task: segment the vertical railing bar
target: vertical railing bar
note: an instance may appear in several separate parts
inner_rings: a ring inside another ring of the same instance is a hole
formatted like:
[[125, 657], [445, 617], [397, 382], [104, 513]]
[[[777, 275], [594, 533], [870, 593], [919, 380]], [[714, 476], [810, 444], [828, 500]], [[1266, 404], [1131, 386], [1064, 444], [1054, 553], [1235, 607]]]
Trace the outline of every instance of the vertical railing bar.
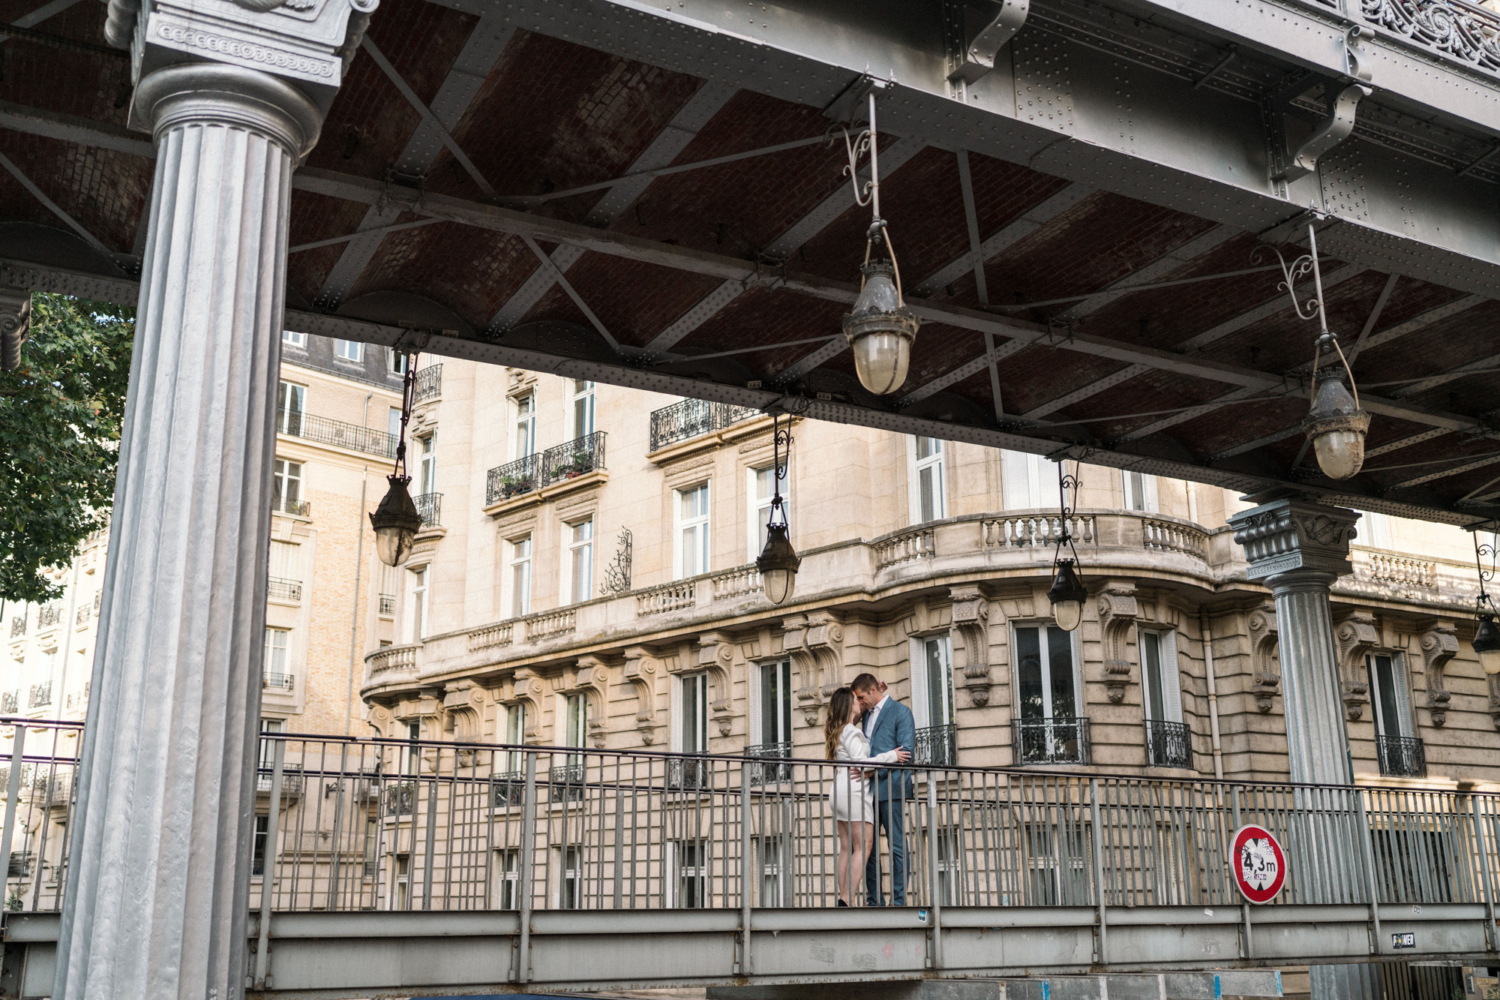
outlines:
[[[431, 910], [432, 874], [435, 850], [437, 802], [441, 764], [441, 749], [438, 749], [439, 759], [434, 770], [434, 777], [428, 786], [427, 805], [427, 817], [424, 845], [422, 910]], [[419, 755], [418, 764], [416, 807], [420, 808], [421, 764]], [[415, 839], [416, 816], [413, 815], [413, 839]], [[409, 883], [412, 874], [409, 867]]]
[[521, 836], [519, 869], [517, 875], [517, 902], [519, 910], [519, 933], [515, 967], [512, 974], [512, 982], [525, 983], [529, 978], [530, 926], [533, 907], [532, 891], [532, 875], [535, 845], [536, 799], [536, 777], [537, 755], [535, 751], [524, 751], [525, 788], [523, 794], [523, 812], [520, 832]]
[[[334, 828], [332, 834], [332, 854], [330, 862], [329, 884], [327, 894], [327, 908], [331, 911], [338, 910], [337, 899], [340, 866], [342, 859], [342, 835], [345, 789], [347, 782], [347, 770], [348, 744], [343, 742], [340, 746], [340, 761], [337, 796], [334, 811]], [[323, 753], [325, 757], [327, 752], [325, 743]], [[325, 778], [319, 777], [320, 784]], [[320, 771], [324, 770], [320, 765]]]
[[751, 834], [749, 821], [751, 808], [750, 791], [751, 764], [743, 759], [740, 764], [741, 779], [740, 804], [740, 864], [741, 951], [739, 967], [739, 976], [750, 976], [753, 969], [751, 944], [752, 930], [751, 924], [753, 899], [752, 882]]
[[283, 780], [284, 743], [280, 739], [272, 741], [273, 767], [267, 838], [263, 850], [263, 869], [258, 932], [258, 945], [256, 954], [254, 980], [256, 989], [265, 990], [269, 965], [269, 938], [272, 903], [271, 888], [275, 880], [278, 833], [281, 814], [281, 795]]
[[1089, 779], [1090, 803], [1093, 832], [1093, 851], [1095, 894], [1098, 926], [1098, 943], [1096, 961], [1101, 965], [1107, 964], [1107, 920], [1103, 878], [1103, 859], [1102, 828], [1098, 781], [1097, 777]]
[[1367, 884], [1369, 895], [1369, 909], [1372, 931], [1371, 954], [1380, 955], [1383, 950], [1383, 945], [1379, 909], [1380, 903], [1374, 868], [1374, 853], [1367, 813], [1362, 790], [1354, 787], [1353, 792], [1361, 834], [1360, 841], [1364, 865], [1367, 875]]
[[8, 884], [16, 813], [19, 797], [19, 789], [24, 763], [24, 745], [26, 730], [24, 723], [17, 723], [13, 725], [14, 732], [3, 829], [0, 833], [0, 872], [3, 872], [5, 900], [0, 900], [0, 905], [9, 900]]
[[940, 888], [937, 883], [937, 839], [941, 834], [941, 826], [937, 813], [937, 779], [935, 771], [929, 769], [925, 772], [927, 788], [926, 792], [927, 830], [927, 886], [931, 917], [932, 969], [939, 970], [943, 968], [942, 938], [942, 902]]

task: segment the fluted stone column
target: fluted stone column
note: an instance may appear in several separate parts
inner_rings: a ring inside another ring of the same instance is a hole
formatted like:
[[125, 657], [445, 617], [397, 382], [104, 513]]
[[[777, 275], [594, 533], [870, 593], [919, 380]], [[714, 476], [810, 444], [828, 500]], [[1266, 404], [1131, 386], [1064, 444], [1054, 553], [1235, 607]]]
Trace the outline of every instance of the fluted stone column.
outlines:
[[153, 134], [157, 156], [110, 540], [53, 995], [58, 1000], [235, 1000], [246, 989], [246, 944], [274, 436], [292, 171], [312, 147], [374, 0], [330, 0], [293, 16], [265, 3], [156, 0], [142, 17], [137, 0], [111, 0], [107, 38], [133, 50], [136, 79], [130, 124]]
[[[1344, 785], [1349, 783], [1348, 742], [1333, 625], [1330, 613], [1330, 587], [1338, 575], [1350, 572], [1349, 547], [1359, 515], [1355, 511], [1296, 500], [1277, 500], [1234, 515], [1229, 521], [1249, 560], [1248, 578], [1263, 580], [1272, 592], [1277, 611], [1280, 668], [1291, 781], [1302, 783]], [[1377, 968], [1371, 964], [1314, 966], [1310, 971], [1311, 1000], [1378, 1000], [1382, 996]], [[1324, 840], [1331, 835], [1311, 821], [1293, 834]], [[1320, 853], [1314, 863], [1328, 863], [1326, 855]], [[1315, 805], [1311, 797], [1303, 805]]]

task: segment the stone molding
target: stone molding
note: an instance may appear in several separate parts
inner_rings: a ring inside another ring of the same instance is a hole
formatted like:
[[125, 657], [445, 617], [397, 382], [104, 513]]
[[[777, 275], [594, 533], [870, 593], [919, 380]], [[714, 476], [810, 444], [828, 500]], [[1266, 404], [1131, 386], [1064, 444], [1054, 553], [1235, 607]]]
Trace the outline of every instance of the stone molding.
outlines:
[[792, 659], [798, 675], [796, 697], [807, 726], [817, 726], [821, 706], [843, 682], [843, 625], [826, 612], [816, 612], [811, 614], [789, 616], [783, 623], [783, 649]]
[[528, 668], [521, 668], [516, 671], [507, 697], [503, 698], [503, 703], [518, 703], [523, 705], [525, 713], [524, 739], [528, 742], [539, 740], [541, 732], [542, 701], [545, 696], [546, 687], [541, 678]]
[[1248, 561], [1247, 579], [1262, 579], [1298, 570], [1328, 574], [1335, 577], [1353, 572], [1348, 552], [1359, 516], [1355, 511], [1297, 500], [1284, 499], [1270, 502], [1233, 515], [1229, 520], [1236, 541], [1243, 547]]
[[[1432, 724], [1436, 727], [1444, 727], [1451, 697], [1445, 686], [1445, 666], [1459, 650], [1459, 643], [1454, 623], [1440, 620], [1419, 635], [1418, 640], [1423, 655], [1427, 686], [1426, 704]], [[1496, 724], [1500, 727], [1500, 717], [1496, 717]]]
[[656, 731], [655, 683], [660, 671], [660, 660], [649, 650], [641, 645], [625, 648], [624, 679], [633, 686], [638, 705], [636, 713], [636, 728], [640, 733], [643, 744], [650, 746], [655, 743]]
[[1135, 584], [1127, 582], [1110, 580], [1096, 599], [1100, 623], [1104, 676], [1108, 700], [1115, 705], [1123, 701], [1127, 686], [1131, 683], [1131, 662], [1128, 654], [1129, 636], [1140, 615]]
[[958, 631], [965, 650], [965, 660], [962, 671], [962, 683], [975, 707], [983, 707], [988, 704], [991, 688], [989, 657], [989, 626], [990, 602], [977, 586], [950, 587], [951, 607], [950, 631]]
[[1277, 615], [1273, 604], [1268, 603], [1253, 610], [1249, 616], [1248, 625], [1251, 641], [1251, 691], [1256, 699], [1258, 711], [1263, 714], [1271, 712], [1273, 705], [1273, 699], [1278, 692], [1280, 681], [1277, 646], [1279, 641]]
[[710, 713], [719, 730], [721, 736], [726, 737], [731, 734], [734, 718], [732, 684], [730, 670], [734, 660], [736, 642], [725, 633], [711, 632], [700, 635], [696, 664], [708, 673], [710, 680]]
[[1362, 718], [1365, 706], [1369, 701], [1369, 684], [1363, 668], [1365, 656], [1380, 644], [1380, 632], [1374, 615], [1366, 611], [1356, 611], [1336, 624], [1335, 631], [1341, 678], [1341, 690], [1346, 716], [1349, 721], [1357, 721]]
[[584, 656], [579, 658], [571, 676], [564, 675], [560, 680], [569, 686], [557, 689], [564, 694], [582, 694], [588, 701], [589, 714], [587, 722], [588, 737], [598, 749], [603, 749], [606, 744], [609, 667], [600, 657]]

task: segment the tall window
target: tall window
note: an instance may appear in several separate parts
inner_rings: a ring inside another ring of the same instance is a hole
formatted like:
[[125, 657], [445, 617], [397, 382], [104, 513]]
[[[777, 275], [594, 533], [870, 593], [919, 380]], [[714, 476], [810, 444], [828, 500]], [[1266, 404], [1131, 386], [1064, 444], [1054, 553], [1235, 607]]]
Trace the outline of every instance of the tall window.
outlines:
[[410, 627], [407, 642], [419, 642], [424, 638], [427, 625], [428, 599], [428, 568], [424, 568], [410, 572], [409, 587], [409, 617]]
[[266, 815], [257, 815], [255, 819], [252, 861], [252, 876], [259, 876], [264, 875], [265, 867], [265, 854], [268, 841], [270, 825], [270, 817]]
[[677, 543], [674, 554], [675, 578], [691, 577], [707, 571], [709, 566], [709, 483], [677, 492]]
[[263, 662], [263, 680], [269, 687], [282, 688], [287, 686], [286, 681], [289, 675], [288, 654], [290, 631], [284, 628], [265, 628]]
[[592, 591], [593, 519], [567, 525], [570, 535], [568, 572], [569, 570], [569, 600], [575, 603], [590, 600]]
[[758, 711], [752, 722], [754, 730], [751, 735], [751, 742], [757, 744], [790, 744], [792, 740], [792, 692], [790, 659], [760, 664], [758, 674], [759, 686]]
[[1388, 549], [1392, 548], [1391, 519], [1388, 515], [1366, 511], [1361, 516], [1356, 529], [1356, 536], [1361, 544], [1375, 548]]
[[707, 843], [702, 840], [684, 840], [673, 844], [677, 873], [673, 906], [681, 908], [702, 908], [706, 906], [706, 894], [708, 875]]
[[1002, 501], [1004, 508], [1009, 510], [1046, 509], [1056, 510], [1061, 505], [1056, 464], [1038, 455], [1002, 450]]
[[530, 535], [509, 542], [510, 556], [511, 613], [513, 617], [520, 617], [530, 613], [532, 554], [532, 539]]
[[[262, 739], [260, 743], [259, 756], [259, 768], [269, 772], [274, 765], [274, 753], [275, 741]], [[262, 733], [280, 733], [285, 731], [285, 719], [276, 719], [262, 718], [260, 728]]]
[[1365, 657], [1369, 676], [1371, 701], [1374, 709], [1374, 720], [1377, 734], [1384, 737], [1403, 737], [1411, 735], [1405, 681], [1399, 661], [1389, 654], [1372, 654]]
[[572, 393], [574, 437], [583, 437], [595, 432], [595, 383], [588, 380], [574, 379]]
[[561, 856], [559, 895], [559, 909], [578, 909], [582, 904], [583, 885], [582, 858], [579, 849], [575, 847], [568, 847], [559, 852]]
[[278, 387], [277, 432], [296, 436], [301, 434], [302, 426], [302, 417], [305, 411], [305, 387], [282, 381]]
[[1013, 747], [1016, 763], [1087, 763], [1086, 723], [1077, 721], [1079, 705], [1071, 637], [1069, 633], [1055, 626], [1017, 627], [1014, 635], [1019, 691], [1019, 718], [1014, 722]]
[[410, 356], [403, 352], [387, 348], [388, 370], [393, 374], [405, 376], [410, 363]]
[[[588, 732], [589, 706], [587, 696], [581, 692], [564, 696], [561, 715], [562, 731], [559, 745], [568, 747], [585, 748]], [[567, 768], [577, 769], [579, 773], [575, 780], [582, 780], [581, 773], [585, 761], [581, 754], [570, 754], [567, 758]]]
[[[748, 470], [749, 498], [747, 543], [748, 559], [755, 560], [764, 549], [767, 539], [767, 525], [776, 484], [775, 466]], [[779, 486], [784, 503], [789, 510], [790, 503], [789, 484], [789, 468], [783, 467]]]
[[527, 457], [536, 452], [536, 412], [534, 395], [527, 395], [516, 400], [515, 445], [513, 454], [516, 459]]
[[421, 749], [419, 743], [421, 736], [421, 725], [417, 720], [406, 723], [408, 745], [407, 745], [404, 752], [403, 772], [410, 775], [417, 775], [420, 771], [420, 765]]
[[912, 523], [922, 523], [947, 517], [944, 444], [941, 439], [926, 437], [912, 437], [908, 452], [910, 473], [909, 494]]
[[518, 898], [517, 894], [519, 870], [519, 850], [496, 850], [496, 893], [495, 908], [502, 910], [514, 910], [518, 908]]
[[1122, 470], [1123, 491], [1125, 509], [1150, 513], [1157, 513], [1159, 508], [1156, 476], [1137, 471]]
[[273, 508], [282, 511], [291, 511], [298, 508], [302, 482], [302, 464], [282, 459], [275, 459], [273, 467]]
[[436, 472], [435, 433], [421, 439], [420, 480], [420, 494], [430, 494], [435, 492]]
[[946, 635], [918, 640], [919, 668], [913, 674], [913, 712], [915, 724], [920, 728], [952, 725], [955, 721], [954, 696], [950, 640]]
[[307, 335], [306, 333], [283, 330], [283, 345], [299, 348], [306, 348], [307, 344]]
[[389, 566], [381, 561], [378, 599], [378, 612], [381, 617], [390, 618], [394, 617], [399, 585], [399, 571], [397, 567]]
[[335, 357], [339, 359], [359, 363], [363, 361], [363, 342], [335, 339]]
[[[505, 705], [504, 734], [504, 741], [507, 745], [522, 746], [525, 741], [526, 714], [524, 701]], [[506, 771], [517, 774], [523, 769], [524, 759], [522, 751], [506, 751]]]
[[679, 733], [680, 743], [679, 752], [692, 754], [708, 752], [708, 677], [706, 673], [686, 675], [681, 680], [681, 708]]
[[786, 905], [784, 901], [789, 895], [789, 872], [782, 861], [791, 854], [787, 842], [774, 836], [755, 839], [753, 846], [757, 854], [761, 874], [760, 893], [758, 905], [764, 907], [780, 907]]
[[403, 911], [409, 909], [410, 855], [398, 855], [393, 857], [393, 874], [392, 893], [390, 899], [390, 909]]
[[1181, 723], [1180, 684], [1175, 667], [1176, 656], [1172, 634], [1142, 631], [1138, 635], [1139, 651], [1142, 670], [1146, 719], [1153, 721]]
[[286, 600], [300, 600], [300, 585], [302, 580], [301, 557], [301, 544], [272, 540], [270, 544], [269, 575], [270, 596]]
[[[388, 409], [388, 432], [392, 437], [399, 438], [401, 426], [401, 409], [392, 407]], [[394, 449], [394, 443], [390, 446]]]

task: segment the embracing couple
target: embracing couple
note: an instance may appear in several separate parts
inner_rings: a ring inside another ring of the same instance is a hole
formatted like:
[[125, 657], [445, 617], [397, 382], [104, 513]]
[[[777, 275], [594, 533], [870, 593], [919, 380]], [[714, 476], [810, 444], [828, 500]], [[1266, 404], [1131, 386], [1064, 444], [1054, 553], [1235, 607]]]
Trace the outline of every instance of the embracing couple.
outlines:
[[[829, 799], [837, 827], [838, 853], [836, 866], [837, 906], [852, 905], [854, 873], [861, 867], [865, 868], [866, 906], [883, 906], [881, 855], [875, 847], [879, 826], [888, 837], [894, 906], [905, 906], [906, 848], [903, 825], [903, 801], [912, 797], [913, 787], [910, 771], [867, 767], [837, 766]], [[916, 735], [912, 711], [887, 695], [887, 686], [869, 673], [861, 673], [850, 686], [837, 689], [831, 697], [825, 728], [825, 746], [828, 757], [842, 764], [885, 764], [909, 762]]]

